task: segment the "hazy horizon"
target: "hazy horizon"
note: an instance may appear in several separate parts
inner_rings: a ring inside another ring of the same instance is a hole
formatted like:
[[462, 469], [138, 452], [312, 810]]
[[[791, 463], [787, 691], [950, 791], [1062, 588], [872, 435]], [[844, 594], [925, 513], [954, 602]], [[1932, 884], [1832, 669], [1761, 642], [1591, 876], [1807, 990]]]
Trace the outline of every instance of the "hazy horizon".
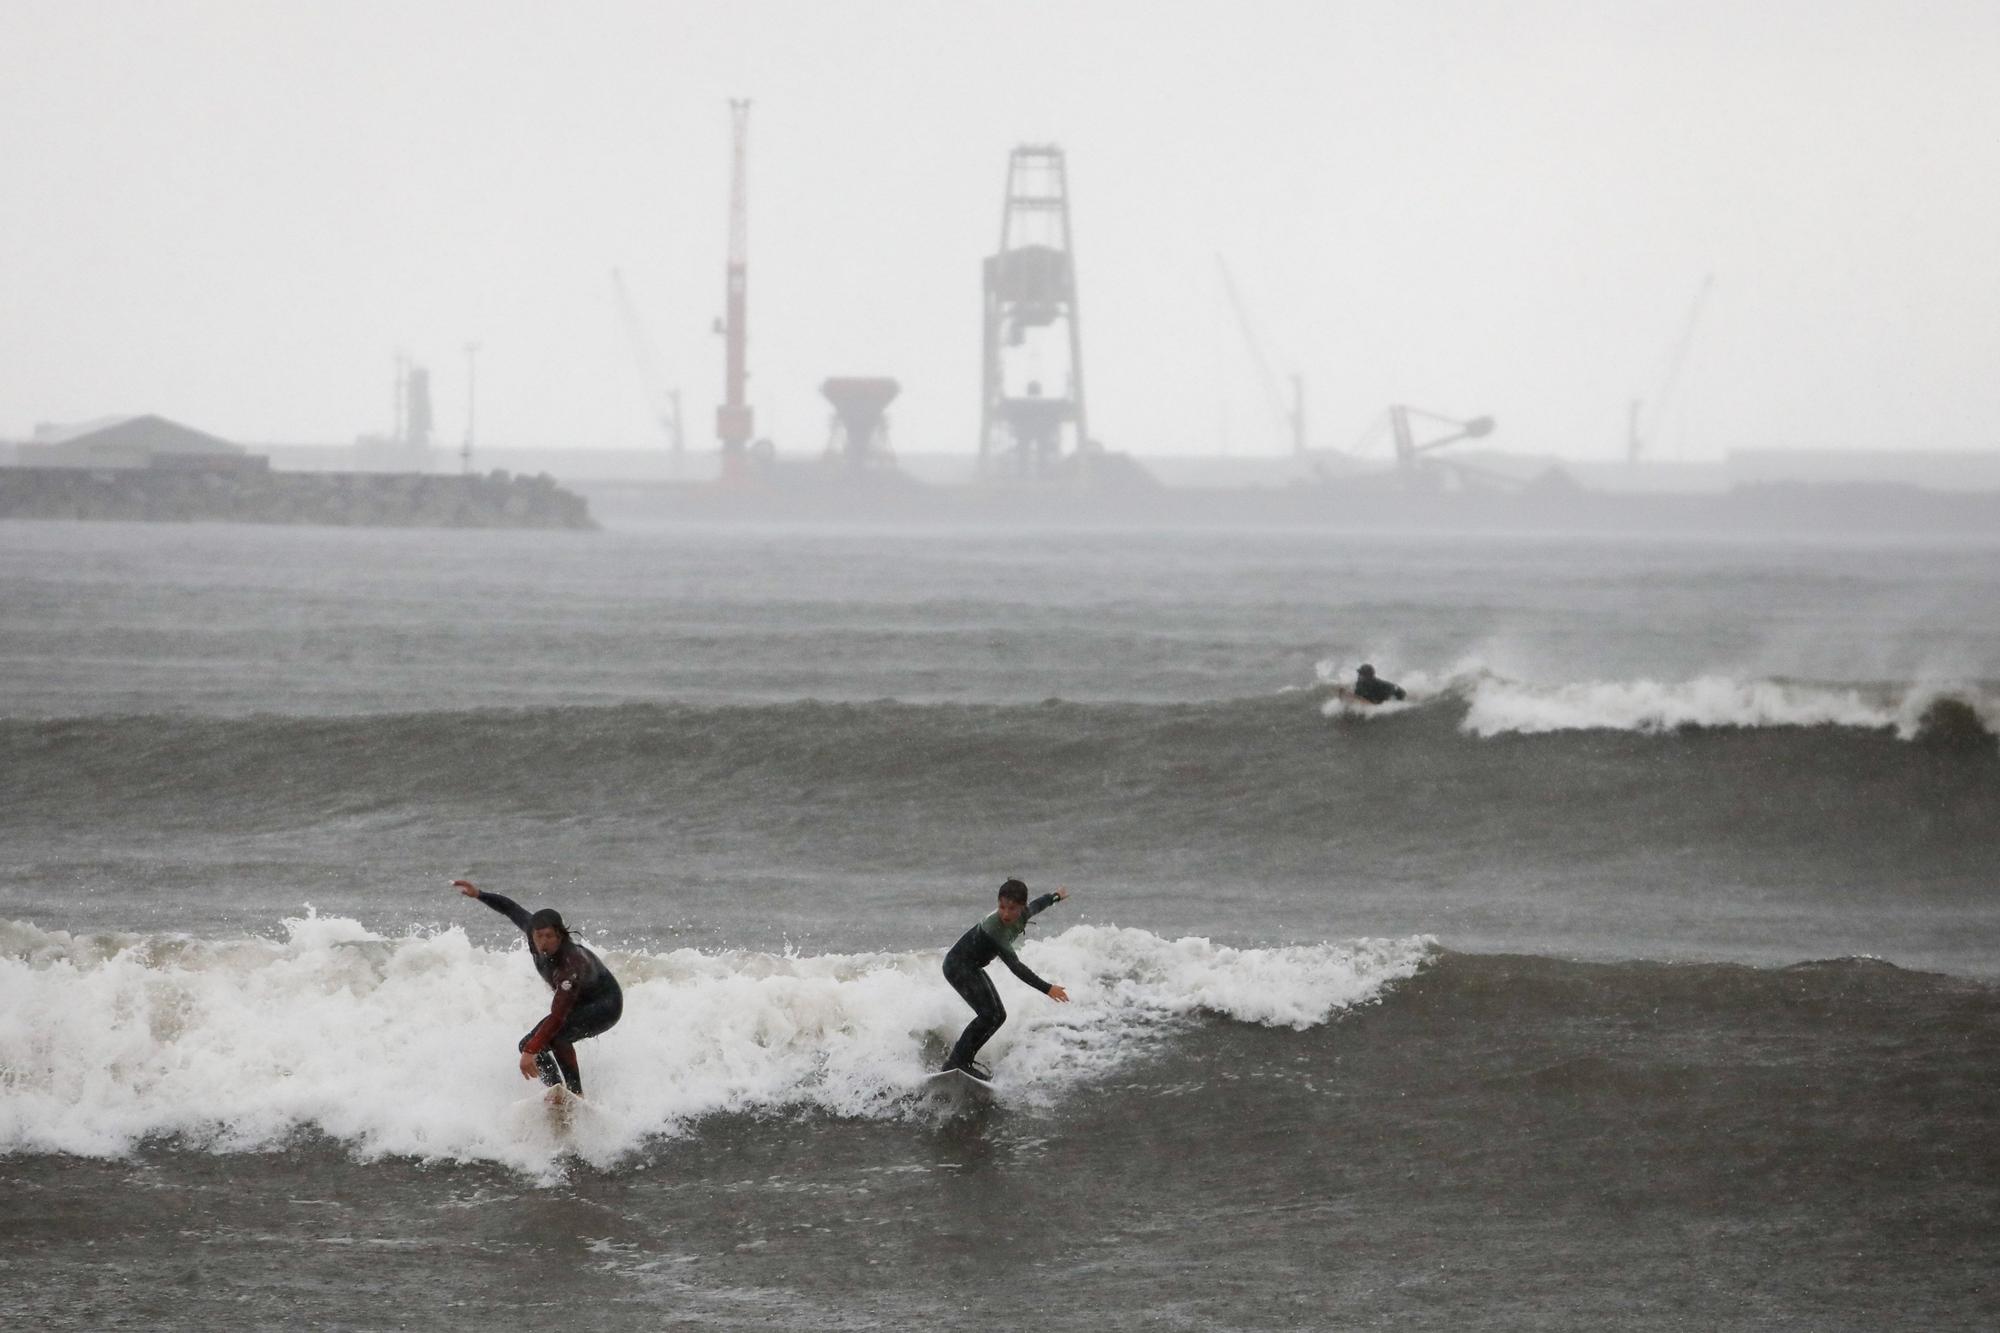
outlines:
[[389, 428], [391, 358], [401, 350], [432, 369], [441, 445], [463, 437], [466, 342], [478, 342], [478, 440], [483, 447], [647, 448], [657, 440], [611, 293], [610, 271], [622, 269], [684, 400], [690, 449], [712, 448], [728, 163], [728, 97], [750, 97], [750, 394], [762, 433], [793, 457], [825, 443], [827, 375], [889, 374], [904, 384], [892, 416], [896, 447], [913, 454], [971, 453], [978, 400], [979, 260], [994, 248], [1006, 152], [1020, 142], [1059, 142], [1069, 154], [1092, 434], [1136, 455], [1280, 453], [1288, 442], [1220, 289], [1217, 256], [1233, 270], [1275, 373], [1304, 375], [1312, 445], [1348, 449], [1390, 401], [1499, 420], [1493, 448], [1594, 459], [1622, 453], [1629, 398], [1657, 399], [1701, 283], [1715, 279], [1668, 413], [1648, 422], [1658, 459], [1703, 460], [1746, 446], [1986, 450], [2000, 406], [2000, 276], [1987, 252], [2000, 226], [2000, 11], [1985, 5], [1468, 4], [1445, 6], [1118, 4], [603, 5], [584, 17], [518, 4], [16, 3], [9, 79], [0, 85], [0, 149], [19, 202], [0, 217], [0, 279], [12, 297], [0, 337], [0, 438], [28, 438], [36, 423], [152, 411], [241, 442], [341, 443]]

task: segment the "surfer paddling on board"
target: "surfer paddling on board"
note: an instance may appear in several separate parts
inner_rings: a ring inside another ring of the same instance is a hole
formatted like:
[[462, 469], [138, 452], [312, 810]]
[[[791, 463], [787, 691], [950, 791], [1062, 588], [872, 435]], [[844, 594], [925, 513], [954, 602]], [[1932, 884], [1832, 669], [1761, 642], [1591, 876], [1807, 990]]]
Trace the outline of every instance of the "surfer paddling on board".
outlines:
[[1069, 894], [1063, 887], [1029, 902], [1025, 883], [1011, 877], [1000, 886], [996, 910], [971, 927], [952, 947], [943, 962], [943, 975], [976, 1014], [958, 1039], [942, 1069], [947, 1072], [957, 1070], [983, 1081], [990, 1081], [990, 1073], [972, 1058], [1005, 1022], [1006, 1011], [985, 969], [997, 956], [1023, 982], [1060, 1003], [1068, 1003], [1067, 991], [1040, 978], [1018, 958], [1015, 949], [1031, 919]]
[[519, 1042], [521, 1076], [535, 1078], [552, 1087], [563, 1083], [571, 1094], [582, 1096], [582, 1084], [574, 1042], [601, 1034], [617, 1023], [622, 1013], [622, 991], [615, 977], [593, 951], [573, 940], [558, 911], [547, 907], [530, 914], [506, 896], [482, 891], [468, 880], [452, 881], [464, 896], [474, 898], [504, 915], [528, 937], [533, 965], [554, 992], [550, 1013]]
[[1370, 704], [1379, 704], [1393, 700], [1405, 700], [1406, 694], [1402, 687], [1377, 675], [1374, 666], [1362, 663], [1357, 670], [1357, 677], [1350, 694]]

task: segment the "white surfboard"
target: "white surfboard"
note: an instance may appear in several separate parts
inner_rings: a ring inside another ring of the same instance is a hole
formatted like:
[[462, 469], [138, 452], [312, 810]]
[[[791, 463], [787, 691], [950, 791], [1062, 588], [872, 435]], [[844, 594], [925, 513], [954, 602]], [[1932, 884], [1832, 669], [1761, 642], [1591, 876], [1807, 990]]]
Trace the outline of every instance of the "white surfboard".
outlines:
[[935, 1072], [925, 1078], [926, 1086], [933, 1090], [956, 1095], [967, 1095], [989, 1100], [996, 1091], [995, 1081], [980, 1078], [966, 1070], [952, 1069]]
[[538, 1090], [513, 1102], [508, 1108], [507, 1119], [515, 1135], [524, 1141], [547, 1148], [551, 1153], [559, 1154], [575, 1150], [581, 1140], [588, 1142], [601, 1114], [585, 1099], [576, 1096], [561, 1085]]
[[547, 1112], [551, 1126], [560, 1132], [567, 1132], [576, 1122], [579, 1117], [588, 1113], [588, 1104], [580, 1097], [570, 1092], [566, 1086], [559, 1084], [548, 1088], [541, 1095], [541, 1101]]

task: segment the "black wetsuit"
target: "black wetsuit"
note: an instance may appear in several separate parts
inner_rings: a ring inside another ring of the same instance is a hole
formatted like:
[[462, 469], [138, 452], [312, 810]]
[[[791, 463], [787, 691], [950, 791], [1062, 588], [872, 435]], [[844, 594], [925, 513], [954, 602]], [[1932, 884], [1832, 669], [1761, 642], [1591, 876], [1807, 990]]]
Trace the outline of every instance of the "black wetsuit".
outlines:
[[1405, 698], [1405, 691], [1394, 683], [1377, 676], [1357, 677], [1352, 693], [1372, 704], [1380, 704], [1392, 699], [1401, 700]]
[[[993, 984], [984, 969], [998, 956], [1021, 981], [1046, 995], [1052, 986], [1021, 962], [1011, 946], [996, 935], [989, 923], [997, 924], [997, 912], [975, 924], [949, 950], [943, 964], [943, 976], [976, 1012], [956, 1043], [946, 1063], [946, 1069], [966, 1066], [1006, 1020], [1006, 1011]], [[1055, 894], [1044, 895], [1027, 904], [1020, 927], [1058, 900]]]
[[477, 900], [508, 917], [528, 937], [533, 964], [554, 993], [550, 1013], [519, 1042], [518, 1050], [534, 1055], [544, 1084], [566, 1083], [571, 1092], [582, 1095], [582, 1083], [573, 1043], [608, 1031], [622, 1016], [622, 991], [614, 976], [593, 951], [570, 938], [566, 930], [557, 952], [547, 955], [534, 951], [530, 914], [506, 896], [479, 890]]

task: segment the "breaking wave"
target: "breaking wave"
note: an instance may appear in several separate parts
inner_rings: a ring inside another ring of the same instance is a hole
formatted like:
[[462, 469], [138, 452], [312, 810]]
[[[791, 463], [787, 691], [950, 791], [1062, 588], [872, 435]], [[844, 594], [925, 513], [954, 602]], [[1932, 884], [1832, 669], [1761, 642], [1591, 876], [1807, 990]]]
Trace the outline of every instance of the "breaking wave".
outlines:
[[[1902, 685], [1837, 685], [1777, 679], [1705, 675], [1677, 682], [1650, 679], [1535, 682], [1512, 679], [1472, 662], [1435, 672], [1415, 670], [1400, 678], [1413, 702], [1386, 706], [1387, 714], [1410, 709], [1426, 699], [1454, 701], [1464, 707], [1461, 730], [1478, 737], [1588, 730], [1662, 732], [1691, 727], [1763, 728], [1828, 726], [1893, 731], [1904, 740], [1918, 736], [1926, 710], [1940, 698], [1960, 700], [1972, 708], [1989, 731], [2000, 723], [2000, 696], [1974, 682], [1927, 682]], [[1351, 679], [1352, 669], [1330, 660], [1319, 663], [1315, 672], [1322, 687], [1331, 688]], [[1353, 708], [1333, 696], [1321, 705], [1330, 716]]]
[[[347, 918], [311, 916], [285, 921], [283, 939], [117, 934], [77, 935], [0, 921], [0, 1152], [118, 1156], [152, 1140], [217, 1152], [273, 1150], [301, 1131], [326, 1134], [358, 1156], [491, 1161], [543, 1174], [558, 1147], [603, 1165], [656, 1138], [691, 1133], [703, 1117], [813, 1110], [847, 1117], [894, 1118], [925, 1114], [920, 1083], [970, 1013], [940, 977], [937, 951], [810, 956], [685, 950], [605, 953], [627, 993], [622, 1023], [579, 1048], [590, 1101], [572, 1136], [558, 1144], [535, 1088], [519, 1079], [514, 1043], [546, 1011], [547, 994], [520, 951], [479, 948], [458, 928], [386, 938]], [[1380, 997], [1391, 984], [1414, 975], [1437, 951], [1428, 936], [1244, 949], [1114, 927], [1078, 926], [1026, 946], [1025, 958], [1069, 987], [1073, 1003], [1055, 1006], [995, 970], [1011, 1019], [988, 1048], [1014, 1099], [1044, 1104], [1142, 1054], [1197, 1015], [1302, 1030]]]

